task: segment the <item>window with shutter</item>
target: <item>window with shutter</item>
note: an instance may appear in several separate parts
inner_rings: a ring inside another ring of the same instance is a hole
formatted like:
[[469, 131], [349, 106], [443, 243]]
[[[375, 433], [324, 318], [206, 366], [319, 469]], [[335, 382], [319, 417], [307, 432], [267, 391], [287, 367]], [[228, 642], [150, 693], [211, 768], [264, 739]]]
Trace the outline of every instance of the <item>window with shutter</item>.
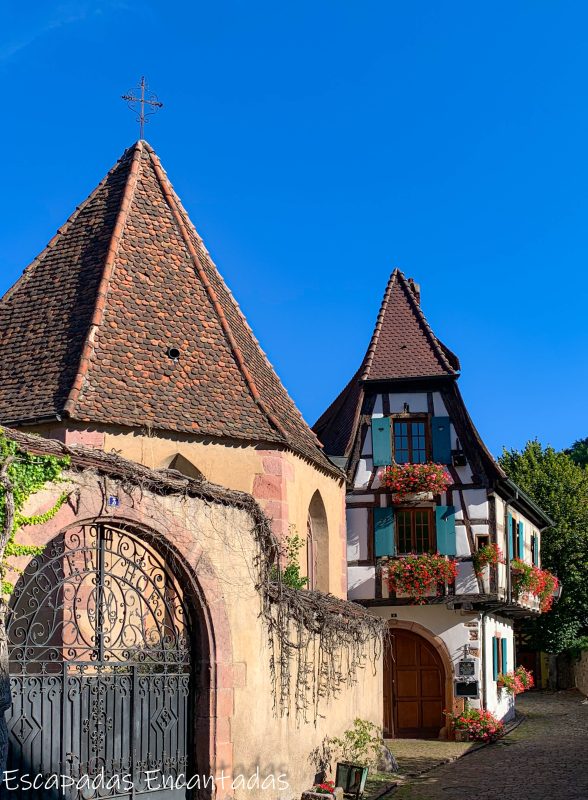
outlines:
[[436, 520], [436, 529], [437, 549], [440, 554], [445, 555], [453, 556], [457, 555], [456, 548], [455, 506], [437, 506], [435, 510]]
[[520, 521], [518, 523], [517, 539], [518, 551], [518, 558], [524, 561], [525, 555], [524, 527], [524, 522]]
[[432, 421], [432, 439], [433, 461], [440, 464], [452, 464], [451, 453], [450, 417], [433, 416]]
[[373, 417], [371, 421], [372, 444], [373, 460], [374, 466], [388, 466], [392, 464], [391, 434], [390, 427], [390, 417]]
[[396, 555], [395, 538], [394, 512], [392, 508], [374, 508], [373, 512], [374, 516], [374, 521], [373, 525], [374, 531], [374, 553], [375, 557], [392, 556]]

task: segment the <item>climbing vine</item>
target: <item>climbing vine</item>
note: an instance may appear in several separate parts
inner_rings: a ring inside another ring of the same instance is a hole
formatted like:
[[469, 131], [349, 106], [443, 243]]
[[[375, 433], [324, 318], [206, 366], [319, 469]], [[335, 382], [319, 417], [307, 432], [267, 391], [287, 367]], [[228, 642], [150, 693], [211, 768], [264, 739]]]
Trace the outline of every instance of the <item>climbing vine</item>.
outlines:
[[43, 551], [43, 547], [21, 544], [16, 541], [15, 534], [21, 527], [42, 524], [50, 520], [59, 510], [69, 495], [64, 491], [52, 507], [44, 514], [29, 516], [23, 515], [22, 511], [28, 498], [48, 483], [58, 480], [64, 467], [70, 463], [67, 457], [59, 458], [52, 455], [33, 455], [21, 449], [15, 441], [6, 437], [0, 428], [0, 590], [3, 597], [10, 594], [14, 587], [6, 578], [7, 572], [12, 568], [8, 561], [9, 557], [38, 555]]

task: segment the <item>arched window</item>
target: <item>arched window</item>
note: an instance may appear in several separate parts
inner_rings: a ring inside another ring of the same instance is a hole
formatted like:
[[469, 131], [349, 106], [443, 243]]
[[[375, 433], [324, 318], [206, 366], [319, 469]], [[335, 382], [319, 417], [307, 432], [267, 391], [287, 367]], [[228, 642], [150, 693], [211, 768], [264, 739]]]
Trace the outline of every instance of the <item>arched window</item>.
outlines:
[[319, 491], [317, 489], [310, 502], [307, 520], [307, 575], [309, 579], [308, 588], [329, 592], [329, 542], [327, 518], [325, 507]]

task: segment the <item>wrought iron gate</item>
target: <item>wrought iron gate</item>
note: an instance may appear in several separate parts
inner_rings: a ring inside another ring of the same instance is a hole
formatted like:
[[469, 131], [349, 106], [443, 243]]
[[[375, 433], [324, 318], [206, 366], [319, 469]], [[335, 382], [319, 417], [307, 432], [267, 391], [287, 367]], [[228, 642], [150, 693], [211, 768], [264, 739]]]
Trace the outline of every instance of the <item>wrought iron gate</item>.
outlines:
[[[134, 798], [147, 792], [155, 800], [176, 800], [188, 796], [180, 778], [188, 773], [191, 735], [191, 648], [189, 619], [181, 586], [154, 549], [131, 533], [101, 524], [67, 530], [29, 564], [15, 590], [8, 624], [13, 704], [7, 715], [10, 738], [9, 770], [17, 770], [14, 781], [27, 775], [44, 777], [45, 787], [51, 775], [65, 776], [63, 788], [23, 789], [22, 798]], [[11, 798], [20, 792], [8, 791]]]

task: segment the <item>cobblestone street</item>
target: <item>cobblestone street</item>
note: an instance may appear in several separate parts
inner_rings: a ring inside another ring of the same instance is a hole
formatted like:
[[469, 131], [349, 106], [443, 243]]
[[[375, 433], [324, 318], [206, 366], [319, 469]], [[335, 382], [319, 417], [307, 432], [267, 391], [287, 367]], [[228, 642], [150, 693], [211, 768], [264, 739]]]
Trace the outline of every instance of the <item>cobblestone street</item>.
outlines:
[[551, 800], [588, 800], [588, 703], [582, 703], [583, 695], [574, 691], [554, 693], [530, 693], [517, 699], [517, 708], [525, 717], [524, 722], [509, 735], [497, 743], [472, 753], [454, 762], [435, 769], [399, 788], [392, 796], [397, 800], [459, 800], [467, 798], [479, 800], [537, 800], [542, 797]]

